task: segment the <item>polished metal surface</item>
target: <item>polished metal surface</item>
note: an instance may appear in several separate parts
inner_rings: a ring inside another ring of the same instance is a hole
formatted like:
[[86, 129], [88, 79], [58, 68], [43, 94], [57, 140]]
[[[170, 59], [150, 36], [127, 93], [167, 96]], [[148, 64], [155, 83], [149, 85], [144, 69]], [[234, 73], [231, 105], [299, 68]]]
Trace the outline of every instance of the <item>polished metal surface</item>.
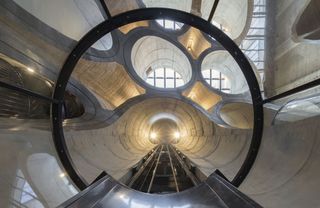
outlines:
[[152, 176], [151, 180], [149, 184], [148, 190], [147, 192], [149, 193], [152, 187], [153, 183], [156, 173], [160, 158], [162, 153], [163, 147], [162, 145], [161, 147], [158, 158], [157, 159], [155, 168], [153, 170]]
[[172, 170], [172, 174], [174, 179], [176, 190], [178, 193], [179, 191], [179, 187], [177, 181], [175, 168], [174, 168], [171, 156], [168, 145], [166, 145], [167, 152], [169, 157], [171, 170]]
[[98, 181], [88, 188], [71, 199], [59, 206], [59, 208], [68, 207], [70, 208], [81, 207], [117, 208], [155, 208], [157, 207], [166, 208], [233, 208], [262, 207], [254, 202], [239, 191], [228, 182], [214, 172], [206, 182], [201, 183], [195, 187], [178, 193], [168, 194], [150, 194], [136, 191], [114, 181], [110, 176], [106, 176]]
[[198, 185], [200, 183], [198, 178], [196, 177], [195, 176], [189, 169], [185, 163], [181, 158], [179, 154], [175, 151], [171, 145], [170, 144], [170, 149], [171, 147], [172, 151], [177, 159], [180, 165], [183, 169], [194, 185]]
[[153, 151], [148, 158], [139, 168], [138, 172], [135, 173], [135, 174], [130, 180], [128, 184], [128, 185], [130, 188], [133, 184], [140, 176], [150, 162], [155, 156], [158, 150], [159, 150], [159, 145], [155, 150], [151, 150]]

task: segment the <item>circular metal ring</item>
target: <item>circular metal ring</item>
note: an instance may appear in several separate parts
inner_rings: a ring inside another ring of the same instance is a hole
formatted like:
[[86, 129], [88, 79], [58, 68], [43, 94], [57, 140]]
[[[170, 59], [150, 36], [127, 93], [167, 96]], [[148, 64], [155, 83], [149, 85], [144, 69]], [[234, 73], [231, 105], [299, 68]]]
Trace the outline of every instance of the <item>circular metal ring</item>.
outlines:
[[161, 8], [147, 8], [143, 9], [132, 10], [113, 17], [101, 23], [90, 31], [79, 41], [77, 45], [69, 55], [62, 68], [57, 79], [53, 96], [53, 98], [62, 102], [52, 103], [51, 108], [51, 112], [53, 133], [53, 137], [56, 149], [62, 163], [69, 176], [78, 187], [81, 190], [85, 189], [88, 185], [75, 167], [73, 163], [65, 142], [63, 128], [62, 124], [63, 120], [62, 108], [65, 90], [69, 79], [78, 61], [90, 46], [106, 34], [118, 28], [127, 24], [139, 21], [160, 19], [163, 18], [178, 21], [198, 29], [214, 38], [231, 54], [238, 64], [242, 71], [248, 83], [251, 95], [254, 112], [254, 124], [251, 143], [246, 157], [243, 164], [231, 183], [235, 186], [239, 186], [248, 174], [255, 161], [261, 142], [263, 127], [263, 107], [261, 94], [258, 82], [250, 64], [243, 53], [233, 41], [224, 33], [209, 22], [192, 14], [177, 10]]

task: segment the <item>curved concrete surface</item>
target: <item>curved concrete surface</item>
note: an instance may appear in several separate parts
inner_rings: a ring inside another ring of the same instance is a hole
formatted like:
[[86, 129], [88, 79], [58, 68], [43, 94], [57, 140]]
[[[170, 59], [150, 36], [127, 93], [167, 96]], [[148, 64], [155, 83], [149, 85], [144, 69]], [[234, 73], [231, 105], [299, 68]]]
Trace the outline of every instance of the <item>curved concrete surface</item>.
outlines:
[[320, 39], [320, 29], [319, 31], [320, 26], [319, 15], [318, 16], [320, 9], [320, 4], [319, 2], [315, 0], [311, 0], [297, 21], [295, 31], [297, 36], [301, 39], [312, 40], [316, 41]]
[[201, 70], [204, 70], [213, 69], [220, 72], [226, 76], [229, 80], [230, 84], [230, 93], [233, 94], [238, 94], [246, 92], [249, 90], [248, 85], [242, 72], [240, 68], [232, 56], [226, 51], [214, 51], [206, 56], [203, 60], [201, 67]]
[[[70, 130], [65, 131], [66, 141], [74, 163], [81, 174], [88, 182], [92, 181], [104, 170], [117, 179], [121, 178], [155, 145], [149, 138], [153, 124], [157, 124], [161, 120], [163, 126], [172, 126], [172, 121], [176, 124], [181, 136], [175, 146], [181, 151], [207, 176], [217, 168], [230, 179], [237, 173], [247, 153], [251, 139], [251, 131], [247, 129], [227, 129], [214, 124], [205, 116], [188, 104], [173, 99], [153, 98], [134, 105], [119, 119], [109, 127], [93, 130], [74, 131]], [[320, 204], [318, 197], [320, 190], [320, 165], [319, 116], [292, 122], [288, 122], [278, 125], [272, 125], [266, 121], [260, 150], [253, 167], [240, 189], [266, 208], [288, 207], [293, 208], [307, 207], [318, 208]], [[74, 195], [77, 191], [69, 179], [56, 156], [56, 151], [52, 143], [51, 132], [38, 130], [17, 125], [8, 129], [1, 128], [0, 135], [0, 207], [55, 207]], [[266, 80], [265, 89], [273, 94], [286, 90], [316, 78], [319, 71], [319, 45], [313, 43], [302, 42], [292, 39], [292, 32], [296, 21], [311, 1], [307, 0], [295, 1], [280, 1], [268, 0], [266, 54]], [[53, 79], [73, 46], [73, 42], [66, 42], [65, 48], [61, 48], [61, 44], [46, 36], [51, 32], [37, 33], [39, 28], [17, 15], [17, 10], [11, 10], [0, 4], [0, 34], [1, 53], [13, 58], [27, 66], [32, 66], [38, 71], [49, 76]], [[245, 93], [244, 79], [238, 75], [239, 71], [229, 58], [219, 51], [208, 55], [213, 57], [204, 60], [202, 68], [215, 67], [234, 80], [234, 93]], [[103, 102], [111, 103], [114, 96], [109, 96], [116, 88], [117, 94], [126, 93], [127, 85], [119, 88], [106, 87], [101, 80], [100, 96]], [[232, 113], [231, 120], [242, 125], [249, 113], [241, 108], [241, 113], [232, 111], [237, 106], [232, 106], [224, 113]], [[34, 196], [30, 201], [23, 197], [23, 191]], [[15, 119], [11, 118], [6, 121], [1, 118], [1, 127]], [[92, 89], [97, 90], [96, 83], [87, 83]], [[103, 75], [84, 72], [96, 77]], [[119, 77], [127, 82], [124, 75], [120, 73]], [[84, 82], [85, 78], [78, 74], [78, 78]], [[266, 117], [270, 116], [267, 110]]]
[[182, 0], [178, 1], [164, 0], [142, 0], [142, 1], [146, 6], [147, 7], [159, 7], [175, 9], [181, 10], [189, 13], [191, 12], [192, 4], [192, 0]]
[[192, 71], [190, 63], [186, 55], [173, 44], [161, 38], [154, 36], [145, 36], [137, 41], [134, 45], [132, 49], [131, 56], [132, 63], [134, 68], [136, 72], [143, 80], [147, 80], [147, 71], [153, 70], [164, 67], [170, 68], [180, 74], [185, 83], [189, 82], [192, 75]]
[[197, 29], [191, 27], [187, 32], [180, 36], [178, 38], [179, 41], [191, 55], [193, 58], [194, 59], [198, 59], [199, 57], [203, 52], [211, 47], [211, 43], [207, 41], [203, 34]]
[[82, 84], [94, 94], [101, 102], [101, 104], [105, 109], [112, 110], [119, 106], [129, 99], [131, 98], [145, 93], [145, 90], [137, 84], [132, 80], [123, 66], [115, 62], [100, 62], [90, 61], [85, 59], [81, 59], [76, 66], [72, 75], [74, 78]]
[[223, 121], [225, 122], [232, 127], [236, 128], [245, 129], [252, 129], [254, 124], [253, 119], [254, 114], [253, 113], [253, 109], [252, 104], [231, 102], [224, 104], [221, 108], [220, 106], [219, 114]]
[[[243, 32], [247, 31], [251, 21], [250, 11], [252, 8], [253, 0], [230, 0], [228, 1], [220, 1], [218, 5], [214, 16], [212, 20], [213, 24], [220, 28], [219, 25], [220, 25], [224, 28], [224, 32], [229, 35], [230, 38], [234, 40], [239, 39], [236, 42], [240, 43], [243, 38]], [[203, 0], [201, 10], [203, 16], [208, 17], [212, 7], [212, 0]]]
[[66, 140], [74, 162], [86, 180], [90, 182], [104, 170], [114, 178], [119, 179], [127, 173], [132, 166], [136, 163], [154, 147], [154, 143], [150, 139], [150, 135], [155, 124], [162, 120], [163, 125], [168, 125], [172, 122], [176, 123], [180, 136], [175, 146], [189, 157], [206, 175], [210, 174], [217, 168], [225, 171], [226, 176], [232, 179], [240, 167], [251, 139], [250, 131], [236, 130], [232, 130], [234, 135], [230, 135], [231, 130], [224, 129], [217, 126], [201, 113], [188, 104], [172, 99], [155, 98], [146, 100], [132, 107], [117, 121], [109, 127], [103, 129], [87, 131], [65, 131]]
[[[79, 192], [64, 173], [64, 170], [61, 166], [54, 147], [52, 144], [51, 132], [31, 129], [21, 130], [17, 126], [16, 129], [1, 130], [0, 139], [0, 150], [1, 154], [0, 165], [6, 168], [0, 170], [0, 207], [13, 207], [14, 205], [20, 207], [20, 203], [25, 202], [27, 203], [23, 206], [32, 207], [55, 207]], [[26, 197], [30, 194], [35, 197]]]
[[[95, 26], [104, 21], [103, 16], [99, 9], [97, 4], [93, 1], [80, 0], [68, 1], [58, 0], [53, 2], [49, 0], [36, 0], [28, 1], [18, 0], [14, 0], [15, 4], [16, 3], [31, 14], [46, 24], [51, 27], [70, 38], [77, 41], [83, 36], [91, 29]], [[102, 38], [96, 43], [91, 47], [101, 50], [109, 50], [112, 46], [112, 39], [111, 34], [107, 34], [106, 36]], [[55, 12], [59, 10], [59, 14]], [[72, 27], [66, 26], [68, 25], [72, 25]]]
[[[296, 31], [298, 22], [301, 18], [302, 13], [306, 16], [304, 12], [310, 3], [315, 4], [310, 0], [303, 0], [301, 1], [291, 1], [280, 3], [272, 2], [268, 5], [271, 11], [275, 7], [277, 7], [277, 15], [274, 14], [267, 16], [267, 31], [271, 36], [267, 38], [266, 42], [268, 46], [266, 52], [266, 64], [265, 77], [266, 81], [265, 85], [266, 93], [271, 96], [294, 88], [316, 79], [319, 77], [319, 71], [320, 65], [318, 58], [320, 55], [320, 44], [316, 41], [307, 41], [297, 37]], [[311, 24], [315, 24], [313, 14], [309, 14]], [[315, 7], [314, 7], [315, 11], [320, 11]], [[306, 24], [304, 29], [308, 30]], [[277, 28], [276, 30], [271, 28]]]

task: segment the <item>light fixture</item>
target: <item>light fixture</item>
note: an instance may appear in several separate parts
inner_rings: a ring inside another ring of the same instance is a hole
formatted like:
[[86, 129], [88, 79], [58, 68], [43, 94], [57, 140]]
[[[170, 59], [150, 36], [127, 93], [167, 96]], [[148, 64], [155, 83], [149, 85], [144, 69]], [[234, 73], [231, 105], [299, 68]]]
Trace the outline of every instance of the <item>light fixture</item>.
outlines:
[[195, 99], [196, 98], [196, 94], [194, 92], [190, 92], [189, 96], [191, 99]]
[[192, 50], [193, 40], [191, 39], [189, 39], [187, 46], [187, 50], [190, 51]]
[[60, 177], [61, 178], [65, 177], [65, 173], [62, 173], [59, 175]]
[[150, 138], [154, 140], [155, 139], [157, 138], [157, 134], [155, 132], [151, 132], [150, 134]]
[[174, 131], [174, 137], [175, 139], [179, 139], [180, 137], [180, 132], [176, 131], [175, 133]]
[[28, 72], [33, 73], [35, 72], [34, 69], [33, 69], [29, 67], [26, 68]]

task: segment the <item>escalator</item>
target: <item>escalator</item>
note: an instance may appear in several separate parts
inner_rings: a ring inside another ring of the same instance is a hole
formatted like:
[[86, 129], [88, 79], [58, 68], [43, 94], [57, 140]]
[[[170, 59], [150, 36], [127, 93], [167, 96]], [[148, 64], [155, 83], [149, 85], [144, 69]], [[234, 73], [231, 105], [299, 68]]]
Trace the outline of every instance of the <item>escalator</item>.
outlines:
[[216, 171], [208, 177], [205, 181], [201, 182], [191, 172], [183, 162], [176, 150], [171, 144], [160, 144], [150, 153], [148, 157], [129, 181], [127, 186], [118, 182], [104, 172], [104, 176], [99, 178], [87, 188], [69, 200], [60, 205], [59, 208], [92, 207], [106, 208], [115, 207], [120, 208], [161, 207], [165, 208], [182, 207], [199, 207], [204, 208], [209, 207], [232, 208], [245, 208], [262, 207], [235, 188], [223, 175], [220, 171]]
[[147, 193], [156, 193], [160, 194], [169, 193], [173, 193], [182, 191], [197, 185], [199, 180], [187, 169], [183, 165], [181, 160], [176, 152], [170, 144], [162, 144], [157, 146], [155, 152], [148, 159], [145, 163], [146, 163], [133, 177], [128, 184], [128, 186], [136, 190], [141, 191]]

